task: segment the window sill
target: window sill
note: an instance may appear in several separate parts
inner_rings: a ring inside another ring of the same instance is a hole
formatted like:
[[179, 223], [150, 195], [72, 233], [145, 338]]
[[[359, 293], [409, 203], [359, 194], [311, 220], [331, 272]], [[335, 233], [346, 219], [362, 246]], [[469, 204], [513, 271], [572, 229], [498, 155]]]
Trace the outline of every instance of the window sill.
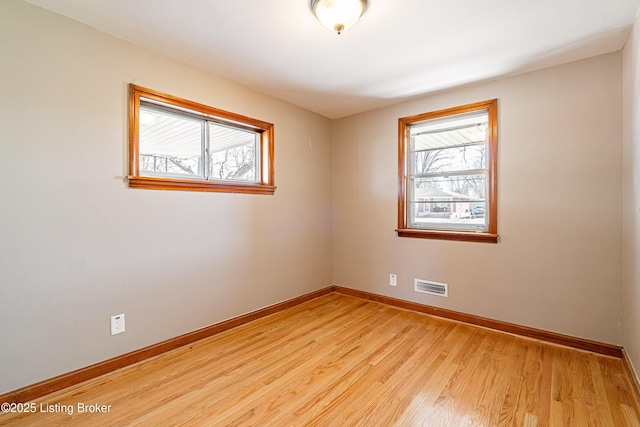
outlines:
[[403, 237], [420, 238], [445, 240], [464, 241], [490, 243], [497, 243], [498, 239], [498, 234], [486, 233], [465, 232], [445, 231], [424, 230], [412, 229], [397, 229], [396, 231], [399, 237]]
[[135, 188], [159, 190], [200, 191], [198, 192], [213, 192], [236, 193], [273, 195], [277, 187], [260, 184], [240, 183], [216, 182], [191, 180], [170, 179], [151, 177], [127, 176], [129, 188]]

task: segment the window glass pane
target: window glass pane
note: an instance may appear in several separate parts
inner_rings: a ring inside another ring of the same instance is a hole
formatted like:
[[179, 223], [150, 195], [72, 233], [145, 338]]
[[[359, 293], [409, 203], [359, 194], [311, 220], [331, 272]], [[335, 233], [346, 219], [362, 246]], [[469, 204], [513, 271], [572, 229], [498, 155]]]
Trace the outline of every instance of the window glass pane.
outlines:
[[445, 176], [422, 178], [412, 178], [411, 182], [409, 202], [409, 209], [410, 221], [413, 226], [418, 228], [465, 229], [486, 229], [487, 219], [486, 188], [486, 176], [482, 174], [471, 174], [467, 175]]
[[411, 178], [413, 186], [412, 191], [415, 197], [442, 197], [463, 200], [475, 200], [484, 201], [486, 196], [486, 178], [485, 174], [470, 174], [466, 175], [455, 175], [421, 178]]
[[450, 148], [446, 148], [418, 151], [413, 152], [411, 165], [413, 174], [431, 173], [441, 173], [449, 171], [486, 170], [486, 144], [480, 145], [467, 145]]
[[429, 144], [416, 147], [416, 149], [435, 148], [454, 145], [476, 141], [483, 141], [486, 137], [486, 128], [488, 121], [488, 115], [487, 111], [479, 111], [470, 113], [428, 120], [418, 123], [413, 124], [409, 133], [413, 136], [423, 135], [423, 144]]
[[203, 177], [202, 156], [202, 129], [203, 121], [184, 116], [173, 114], [147, 106], [141, 106], [140, 111], [139, 152], [139, 170], [154, 174], [167, 175], [180, 175], [196, 177]]
[[247, 131], [213, 123], [209, 123], [210, 163], [210, 179], [215, 180], [219, 180], [259, 182], [258, 172], [259, 153], [258, 146], [259, 136], [256, 132]]

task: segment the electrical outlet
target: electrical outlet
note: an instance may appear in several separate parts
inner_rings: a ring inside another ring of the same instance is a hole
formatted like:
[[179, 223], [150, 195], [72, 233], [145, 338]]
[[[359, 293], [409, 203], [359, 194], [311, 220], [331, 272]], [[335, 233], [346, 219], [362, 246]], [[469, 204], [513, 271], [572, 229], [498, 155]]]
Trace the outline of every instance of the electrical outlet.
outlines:
[[120, 314], [115, 316], [111, 316], [111, 335], [115, 335], [117, 334], [124, 333], [125, 331], [125, 316], [124, 314]]
[[389, 285], [392, 286], [397, 286], [397, 275], [393, 274], [390, 274], [389, 279]]

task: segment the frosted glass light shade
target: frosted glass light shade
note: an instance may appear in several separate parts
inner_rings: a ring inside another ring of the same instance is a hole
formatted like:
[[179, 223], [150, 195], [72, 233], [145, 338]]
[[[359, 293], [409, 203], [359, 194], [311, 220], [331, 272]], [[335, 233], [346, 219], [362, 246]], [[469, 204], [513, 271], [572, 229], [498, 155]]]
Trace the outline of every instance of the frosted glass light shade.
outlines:
[[312, 0], [311, 5], [313, 12], [322, 25], [331, 30], [335, 31], [339, 34], [343, 31], [353, 26], [364, 12], [367, 4], [367, 0]]

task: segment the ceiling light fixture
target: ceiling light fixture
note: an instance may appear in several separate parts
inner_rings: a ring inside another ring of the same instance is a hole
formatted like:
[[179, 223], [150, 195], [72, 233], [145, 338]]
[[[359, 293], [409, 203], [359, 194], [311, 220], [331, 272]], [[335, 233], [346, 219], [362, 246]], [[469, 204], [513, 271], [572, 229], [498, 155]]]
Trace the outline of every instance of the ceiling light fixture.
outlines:
[[322, 25], [331, 30], [336, 31], [339, 35], [343, 31], [353, 26], [364, 12], [367, 6], [367, 0], [311, 0], [311, 7], [316, 17]]

